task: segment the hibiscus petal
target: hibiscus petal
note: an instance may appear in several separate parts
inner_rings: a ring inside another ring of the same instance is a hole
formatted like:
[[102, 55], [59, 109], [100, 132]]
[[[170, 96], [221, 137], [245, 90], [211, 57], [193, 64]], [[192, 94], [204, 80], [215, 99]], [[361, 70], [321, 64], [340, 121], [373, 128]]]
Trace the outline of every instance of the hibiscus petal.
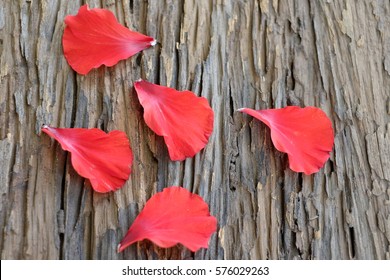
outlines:
[[213, 129], [213, 120], [214, 114], [205, 97], [197, 97], [192, 91], [178, 91], [172, 88], [156, 85], [139, 79], [134, 85], [140, 102], [144, 109], [144, 118], [147, 125], [158, 135], [163, 136], [168, 149], [171, 160], [183, 160], [187, 157], [192, 157], [206, 146]]
[[281, 109], [255, 110], [244, 108], [238, 110], [252, 116], [264, 122], [271, 130], [271, 136], [273, 143], [278, 150], [288, 154], [290, 168], [294, 171], [299, 172], [303, 172], [308, 175], [317, 172], [325, 163], [328, 159], [334, 143], [334, 134], [331, 121], [321, 109], [314, 107], [310, 107], [300, 108], [296, 106], [288, 106]]
[[135, 54], [153, 45], [157, 42], [152, 38], [131, 30], [118, 23], [113, 13], [110, 10], [94, 8], [89, 10], [88, 5], [83, 5], [76, 16], [69, 15], [65, 19], [66, 26], [63, 36], [63, 49], [65, 57], [72, 68], [80, 74], [87, 74], [91, 69], [96, 68], [102, 65], [113, 66], [120, 60], [126, 59]]
[[152, 198], [148, 200], [143, 209], [129, 229], [126, 235], [118, 246], [118, 252], [120, 252], [133, 243], [146, 239], [150, 240], [160, 247], [167, 248], [180, 243], [189, 249], [194, 252], [201, 248], [207, 248], [210, 237], [216, 230], [217, 223], [216, 218], [210, 215], [208, 206], [200, 196], [191, 193], [184, 188], [172, 186], [164, 189], [163, 192], [155, 194]]
[[124, 132], [116, 130], [107, 134], [103, 131], [99, 129], [67, 128], [54, 128], [44, 125], [41, 130], [58, 141], [63, 149], [71, 153], [71, 161], [74, 168], [81, 176], [89, 179], [94, 190], [98, 192], [103, 193], [116, 190], [122, 187], [130, 175], [133, 157], [128, 138]]

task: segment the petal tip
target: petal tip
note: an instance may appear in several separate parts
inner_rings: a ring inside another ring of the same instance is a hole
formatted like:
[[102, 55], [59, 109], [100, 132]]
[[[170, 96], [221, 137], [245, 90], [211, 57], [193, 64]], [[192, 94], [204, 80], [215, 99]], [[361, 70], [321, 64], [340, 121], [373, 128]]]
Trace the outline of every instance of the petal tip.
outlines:
[[157, 44], [157, 40], [156, 39], [152, 39], [154, 40], [150, 43], [151, 46], [155, 46]]

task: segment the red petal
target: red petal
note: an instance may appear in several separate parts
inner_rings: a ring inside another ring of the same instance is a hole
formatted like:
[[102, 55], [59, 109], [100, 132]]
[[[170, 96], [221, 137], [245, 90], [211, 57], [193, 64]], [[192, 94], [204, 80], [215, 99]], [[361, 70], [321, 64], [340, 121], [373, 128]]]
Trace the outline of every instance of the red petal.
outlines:
[[144, 118], [147, 125], [158, 135], [163, 136], [168, 149], [171, 160], [183, 160], [187, 157], [192, 157], [206, 146], [213, 129], [213, 120], [214, 114], [208, 103], [207, 99], [203, 97], [197, 97], [192, 91], [178, 91], [174, 89], [149, 83], [141, 80], [134, 83], [135, 88], [140, 102], [144, 109]]
[[89, 179], [94, 190], [103, 193], [116, 190], [122, 187], [130, 175], [133, 157], [128, 138], [124, 132], [116, 130], [107, 134], [103, 131], [98, 129], [68, 128], [54, 128], [44, 125], [42, 131], [54, 138], [60, 143], [63, 149], [70, 152], [72, 164], [75, 170], [82, 176]]
[[275, 146], [279, 151], [287, 153], [291, 169], [297, 172], [303, 172], [308, 175], [317, 172], [325, 163], [328, 159], [334, 143], [334, 133], [332, 127], [331, 121], [321, 109], [314, 107], [309, 107], [301, 108], [294, 106], [288, 106], [282, 109], [254, 110], [246, 108], [238, 110], [248, 114], [264, 122], [271, 130], [271, 137]]
[[155, 44], [155, 39], [136, 32], [132, 31], [118, 23], [113, 13], [108, 10], [95, 8], [90, 10], [86, 4], [79, 9], [77, 16], [66, 16], [65, 21], [66, 26], [63, 36], [63, 46], [64, 54], [68, 62], [73, 69], [80, 74], [87, 74], [91, 69], [96, 68], [102, 65], [111, 66], [115, 65], [119, 60], [126, 59], [135, 54]]
[[165, 248], [172, 247], [178, 243], [182, 244], [189, 249], [194, 252], [201, 248], [207, 248], [209, 239], [213, 232], [215, 232], [217, 223], [216, 218], [210, 215], [207, 205], [200, 196], [191, 193], [183, 187], [168, 187], [148, 200], [144, 208], [129, 229], [126, 235], [118, 246], [118, 252], [120, 252], [133, 243], [146, 239], [150, 240], [159, 246]]

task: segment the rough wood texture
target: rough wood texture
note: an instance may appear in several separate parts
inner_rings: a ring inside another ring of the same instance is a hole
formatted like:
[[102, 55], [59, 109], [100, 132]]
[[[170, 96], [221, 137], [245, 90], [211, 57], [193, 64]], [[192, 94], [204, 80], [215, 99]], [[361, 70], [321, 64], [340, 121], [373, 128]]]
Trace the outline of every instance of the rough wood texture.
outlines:
[[[68, 65], [62, 53], [62, 39], [65, 15], [76, 14], [83, 1], [0, 0], [0, 162], [0, 250], [2, 259], [330, 259], [390, 259], [390, 2], [386, 0], [358, 1], [347, 0], [307, 1], [255, 0], [116, 1], [112, 0], [86, 1], [90, 6], [110, 9], [125, 26], [156, 38], [160, 44], [110, 68], [102, 67], [84, 76], [77, 75]], [[212, 236], [208, 250], [201, 250], [194, 254], [180, 246], [169, 249], [159, 249], [148, 241], [133, 245], [122, 254], [116, 254], [116, 246], [151, 195], [169, 185], [181, 185], [202, 196], [208, 203], [219, 224], [217, 233]], [[142, 109], [132, 88], [133, 81], [141, 77], [156, 83], [182, 89], [189, 89], [209, 100], [215, 112], [215, 128], [207, 148], [194, 158], [181, 162], [170, 162], [162, 139], [149, 130], [142, 119]], [[69, 155], [55, 142], [39, 131], [43, 123], [61, 127], [97, 127], [106, 130], [123, 129], [130, 138], [135, 157], [131, 178], [120, 191], [104, 195], [93, 193], [89, 183], [77, 175], [71, 166]], [[271, 142], [269, 129], [257, 120], [235, 111], [242, 107], [261, 109], [282, 107], [287, 105], [314, 106], [322, 108], [332, 120], [335, 130], [335, 146], [330, 159], [319, 173], [309, 177], [289, 170], [287, 156], [276, 151]]]

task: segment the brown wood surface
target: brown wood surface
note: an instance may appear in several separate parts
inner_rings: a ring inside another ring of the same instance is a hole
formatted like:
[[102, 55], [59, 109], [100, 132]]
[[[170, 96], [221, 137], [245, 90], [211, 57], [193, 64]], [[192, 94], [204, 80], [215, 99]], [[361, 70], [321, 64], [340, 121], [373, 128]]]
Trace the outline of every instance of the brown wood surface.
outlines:
[[[1, 259], [360, 259], [390, 259], [390, 0], [319, 0], [314, 1], [260, 0], [190, 0], [140, 1], [124, 0], [78, 1], [0, 0], [0, 245]], [[211, 212], [218, 220], [218, 229], [211, 239], [207, 250], [203, 249], [193, 254], [182, 246], [163, 250], [146, 241], [130, 247], [118, 255], [115, 248], [147, 200], [155, 193], [170, 185], [180, 185], [200, 195], [209, 203]], [[181, 162], [171, 162], [162, 138], [155, 135], [146, 125], [142, 117], [143, 112], [132, 86], [138, 78], [180, 89], [188, 89], [208, 99], [215, 113], [215, 127], [207, 147], [192, 159]], [[63, 55], [61, 42], [66, 14], [75, 14], [86, 1], [91, 8], [97, 7], [110, 9], [125, 26], [156, 38], [159, 44], [109, 68], [102, 67], [84, 76], [76, 74], [68, 65]], [[121, 190], [108, 194], [93, 193], [89, 182], [77, 175], [71, 165], [69, 154], [40, 130], [43, 123], [58, 127], [97, 127], [107, 131], [121, 128], [129, 136], [135, 157], [131, 178]], [[263, 124], [235, 110], [242, 107], [261, 109], [283, 107], [288, 105], [321, 107], [331, 119], [335, 130], [335, 145], [330, 159], [321, 171], [311, 177], [289, 170], [287, 156], [277, 151], [271, 143], [269, 129]]]

